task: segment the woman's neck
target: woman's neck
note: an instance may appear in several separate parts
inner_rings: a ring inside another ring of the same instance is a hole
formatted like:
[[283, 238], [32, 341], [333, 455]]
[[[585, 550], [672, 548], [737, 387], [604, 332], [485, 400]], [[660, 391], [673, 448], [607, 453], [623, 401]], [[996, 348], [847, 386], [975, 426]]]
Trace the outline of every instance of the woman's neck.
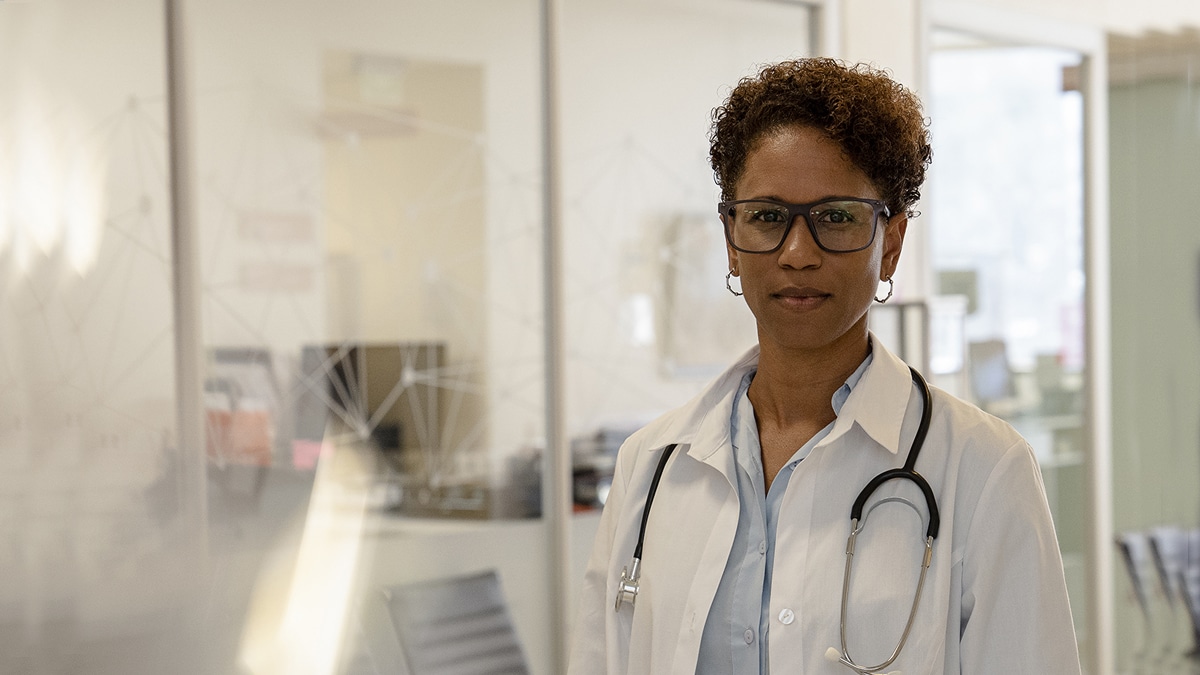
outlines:
[[768, 343], [761, 344], [758, 370], [751, 384], [748, 394], [760, 423], [768, 423], [775, 428], [785, 428], [793, 425], [818, 423], [822, 426], [833, 420], [832, 397], [837, 390], [861, 364], [870, 351], [869, 339], [865, 329], [860, 335], [850, 335], [818, 350], [803, 350], [787, 349]]

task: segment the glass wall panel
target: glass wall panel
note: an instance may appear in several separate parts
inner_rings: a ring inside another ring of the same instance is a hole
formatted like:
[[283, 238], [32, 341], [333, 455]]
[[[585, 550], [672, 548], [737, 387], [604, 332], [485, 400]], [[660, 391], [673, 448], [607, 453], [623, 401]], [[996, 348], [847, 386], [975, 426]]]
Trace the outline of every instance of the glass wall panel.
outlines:
[[1200, 387], [1196, 376], [1200, 366], [1200, 232], [1190, 216], [1170, 206], [1191, 197], [1200, 178], [1200, 90], [1194, 78], [1200, 63], [1200, 41], [1194, 32], [1111, 38], [1109, 42], [1113, 372], [1113, 490], [1114, 524], [1120, 550], [1116, 590], [1117, 664], [1122, 672], [1170, 673], [1194, 671], [1200, 638], [1200, 416]]
[[719, 197], [708, 160], [708, 133], [712, 113], [740, 78], [755, 73], [761, 64], [810, 54], [810, 11], [800, 4], [759, 1], [655, 0], [644, 2], [582, 0], [565, 3], [561, 25], [561, 83], [566, 359], [567, 366], [566, 423], [574, 458], [577, 517], [572, 568], [580, 579], [602, 504], [607, 493], [617, 448], [627, 435], [657, 415], [683, 403], [756, 342], [755, 322], [744, 302], [725, 289], [727, 266], [723, 232], [715, 210]]
[[210, 546], [218, 565], [213, 594], [228, 620], [213, 639], [227, 644], [231, 661], [248, 672], [403, 672], [421, 653], [403, 627], [444, 603], [410, 603], [407, 584], [459, 580], [463, 575], [492, 572], [531, 673], [551, 673], [550, 580], [540, 505], [539, 467], [544, 435], [540, 6], [532, 0], [356, 0], [352, 2], [219, 0], [191, 3], [198, 218], [202, 253]]
[[153, 0], [47, 0], [0, 4], [0, 463], [0, 669], [7, 673], [100, 673], [171, 672], [192, 609], [198, 565], [196, 530], [183, 516], [199, 495], [184, 493], [176, 431], [170, 214], [166, 165], [165, 65], [162, 4]]
[[708, 132], [712, 111], [741, 77], [754, 73], [760, 64], [809, 53], [809, 10], [797, 4], [752, 1], [654, 0], [647, 2], [606, 2], [583, 0], [566, 4], [563, 11], [561, 84], [564, 214], [565, 317], [568, 351], [567, 423], [572, 435], [623, 430], [679, 403], [756, 341], [753, 318], [743, 303], [725, 290], [726, 257], [721, 226], [716, 214], [718, 194], [708, 162]]
[[1085, 601], [1086, 492], [1083, 395], [1086, 376], [1084, 350], [1083, 145], [1083, 100], [1078, 88], [1079, 54], [1055, 49], [998, 44], [973, 36], [940, 31], [935, 36], [928, 102], [936, 151], [929, 184], [928, 214], [935, 286], [942, 297], [933, 304], [938, 318], [932, 338], [932, 381], [1013, 424], [1030, 443], [1038, 457], [1063, 556], [1077, 634], [1084, 641]]

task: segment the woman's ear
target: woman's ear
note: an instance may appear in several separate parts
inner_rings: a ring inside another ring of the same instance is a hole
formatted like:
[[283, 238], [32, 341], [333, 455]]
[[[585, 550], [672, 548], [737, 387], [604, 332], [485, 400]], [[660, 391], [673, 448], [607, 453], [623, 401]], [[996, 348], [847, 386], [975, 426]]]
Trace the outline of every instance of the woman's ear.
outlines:
[[733, 272], [734, 276], [738, 276], [740, 273], [738, 262], [738, 252], [727, 243], [728, 269]]
[[884, 232], [884, 243], [881, 270], [885, 279], [893, 276], [897, 268], [899, 258], [902, 250], [908, 222], [907, 213], [899, 213], [894, 215], [889, 219]]

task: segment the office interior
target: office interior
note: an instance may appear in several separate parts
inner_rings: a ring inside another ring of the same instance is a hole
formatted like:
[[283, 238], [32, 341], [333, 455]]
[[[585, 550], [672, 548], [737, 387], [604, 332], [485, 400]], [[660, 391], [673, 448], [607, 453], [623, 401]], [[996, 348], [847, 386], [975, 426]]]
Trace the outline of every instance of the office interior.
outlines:
[[620, 442], [639, 425], [683, 402], [755, 340], [752, 315], [724, 289], [725, 260], [706, 143], [711, 108], [757, 64], [811, 54], [876, 63], [922, 95], [934, 139], [934, 163], [906, 244], [893, 300], [872, 310], [872, 330], [938, 385], [1015, 424], [1037, 452], [1064, 559], [1085, 673], [1196, 673], [1200, 615], [1200, 230], [1193, 225], [1200, 156], [1200, 8], [1187, 0], [1081, 3], [1070, 0], [256, 0], [8, 0], [0, 3], [0, 575], [0, 673], [428, 673], [419, 628], [462, 600], [483, 601], [505, 639], [484, 653], [534, 675], [564, 672], [575, 597]]

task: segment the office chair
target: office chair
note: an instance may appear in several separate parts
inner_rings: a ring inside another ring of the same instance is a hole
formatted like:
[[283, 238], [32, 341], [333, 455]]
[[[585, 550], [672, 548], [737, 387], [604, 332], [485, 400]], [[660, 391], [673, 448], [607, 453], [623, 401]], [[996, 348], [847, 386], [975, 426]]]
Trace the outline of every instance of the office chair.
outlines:
[[414, 675], [528, 675], [527, 663], [513, 626], [498, 578], [494, 570], [478, 574], [389, 587], [383, 590], [384, 599], [409, 671]]

